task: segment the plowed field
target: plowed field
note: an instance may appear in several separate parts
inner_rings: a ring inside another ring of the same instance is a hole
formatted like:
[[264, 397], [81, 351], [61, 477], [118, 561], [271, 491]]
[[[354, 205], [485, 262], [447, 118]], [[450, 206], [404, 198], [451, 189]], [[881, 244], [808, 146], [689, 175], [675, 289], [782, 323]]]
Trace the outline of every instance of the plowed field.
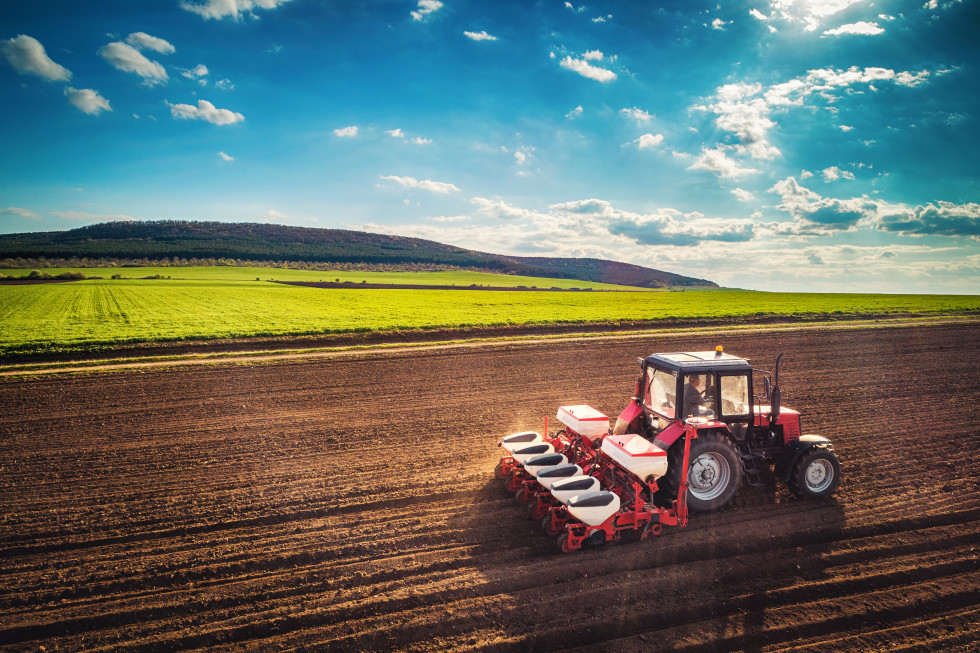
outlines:
[[656, 351], [703, 350], [718, 344], [719, 337], [688, 336], [360, 354], [328, 359], [13, 378], [0, 381], [0, 646], [6, 650], [317, 649], [344, 650], [700, 650], [973, 651], [980, 640], [980, 329], [973, 325], [756, 333], [722, 338], [727, 350], [767, 367], [783, 351], [782, 402], [804, 415], [804, 430], [829, 436], [842, 461], [844, 479], [835, 500], [798, 502], [784, 489], [743, 489], [731, 510], [692, 517], [687, 529], [670, 528], [644, 542], [561, 555], [492, 477], [499, 435], [536, 427], [561, 404], [588, 403], [614, 417], [625, 405], [637, 374], [636, 357]]

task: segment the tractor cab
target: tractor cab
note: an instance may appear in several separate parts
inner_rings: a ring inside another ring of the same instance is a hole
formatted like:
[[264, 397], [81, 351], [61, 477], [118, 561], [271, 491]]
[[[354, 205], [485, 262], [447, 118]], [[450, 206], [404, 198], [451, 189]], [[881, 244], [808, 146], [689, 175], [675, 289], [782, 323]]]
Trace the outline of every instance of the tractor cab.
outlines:
[[[800, 416], [796, 411], [780, 407], [778, 387], [773, 387], [770, 372], [754, 369], [749, 360], [728, 354], [720, 347], [713, 351], [693, 352], [656, 353], [639, 360], [642, 371], [637, 383], [632, 412], [625, 410], [613, 432], [639, 432], [662, 446], [670, 446], [680, 434], [682, 422], [690, 417], [704, 418], [716, 428], [723, 428], [735, 442], [748, 442], [752, 447], [777, 448], [800, 436]], [[753, 376], [763, 384], [758, 395], [753, 385]]]
[[752, 367], [748, 360], [726, 354], [720, 349], [712, 352], [665, 353], [649, 355], [643, 362], [640, 402], [645, 410], [664, 420], [683, 420], [689, 417], [702, 417], [727, 423], [750, 420], [752, 416]]

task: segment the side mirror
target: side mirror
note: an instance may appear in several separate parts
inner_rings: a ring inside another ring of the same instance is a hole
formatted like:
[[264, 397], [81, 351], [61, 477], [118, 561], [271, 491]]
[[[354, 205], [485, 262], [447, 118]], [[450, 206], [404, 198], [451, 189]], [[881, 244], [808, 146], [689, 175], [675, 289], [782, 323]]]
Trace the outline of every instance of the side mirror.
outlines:
[[765, 394], [764, 398], [767, 402], [770, 399], [772, 391], [771, 381], [768, 377], [764, 377], [764, 386]]

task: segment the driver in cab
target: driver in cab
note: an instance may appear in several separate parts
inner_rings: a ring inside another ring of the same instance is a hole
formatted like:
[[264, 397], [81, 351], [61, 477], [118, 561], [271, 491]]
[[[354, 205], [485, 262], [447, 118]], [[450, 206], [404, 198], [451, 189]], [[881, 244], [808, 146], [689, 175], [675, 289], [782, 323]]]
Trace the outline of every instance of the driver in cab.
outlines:
[[690, 375], [684, 387], [683, 404], [683, 411], [682, 415], [684, 418], [692, 416], [702, 416], [708, 412], [705, 406], [705, 399], [702, 393], [704, 383], [703, 378], [699, 375]]

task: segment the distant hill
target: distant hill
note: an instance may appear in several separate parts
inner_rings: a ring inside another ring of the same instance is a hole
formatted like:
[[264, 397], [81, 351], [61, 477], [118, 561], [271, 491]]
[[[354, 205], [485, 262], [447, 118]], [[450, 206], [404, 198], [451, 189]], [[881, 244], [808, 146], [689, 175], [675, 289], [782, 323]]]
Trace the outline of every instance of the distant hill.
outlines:
[[174, 221], [119, 221], [97, 224], [62, 232], [44, 232], [0, 235], [0, 259], [34, 258], [145, 259], [151, 261], [165, 259], [232, 259], [256, 262], [295, 262], [451, 266], [538, 277], [561, 278], [653, 288], [677, 286], [718, 287], [712, 282], [629, 264], [593, 259], [584, 259], [504, 256], [455, 247], [428, 240], [345, 230], [305, 228], [270, 224]]

